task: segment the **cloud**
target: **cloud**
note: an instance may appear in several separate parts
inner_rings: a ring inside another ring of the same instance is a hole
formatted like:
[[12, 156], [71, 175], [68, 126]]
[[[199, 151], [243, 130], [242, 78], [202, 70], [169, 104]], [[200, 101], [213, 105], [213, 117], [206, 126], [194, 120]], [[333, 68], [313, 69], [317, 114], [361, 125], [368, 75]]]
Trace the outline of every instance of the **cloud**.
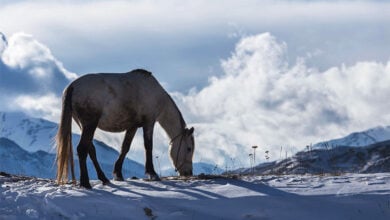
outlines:
[[7, 41], [3, 34], [1, 42], [2, 47], [0, 61], [0, 99], [3, 103], [0, 110], [18, 110], [33, 111], [41, 116], [53, 115], [54, 117], [58, 116], [58, 106], [54, 106], [53, 103], [57, 103], [65, 87], [71, 80], [76, 78], [76, 74], [70, 72], [63, 67], [62, 63], [55, 58], [47, 47], [36, 40], [30, 35], [22, 33], [15, 33]]
[[4, 34], [0, 32], [0, 54], [2, 54], [2, 53], [5, 49], [8, 43]]
[[[193, 90], [187, 95], [176, 93], [175, 97], [186, 116], [193, 122], [197, 129], [197, 149], [201, 158], [209, 162], [213, 161], [220, 165], [228, 162], [231, 157], [247, 162], [252, 145], [259, 145], [260, 155], [269, 149], [271, 159], [280, 159], [280, 145], [289, 150], [289, 156], [293, 152], [303, 149], [306, 145], [330, 138], [334, 138], [352, 132], [380, 125], [386, 125], [390, 123], [390, 103], [386, 101], [390, 93], [390, 61], [386, 63], [374, 62], [360, 62], [350, 66], [333, 67], [322, 72], [315, 68], [308, 67], [303, 58], [297, 57], [295, 63], [289, 64], [287, 56], [288, 48], [286, 42], [280, 42], [269, 33], [243, 37], [237, 44], [234, 51], [228, 59], [220, 61], [224, 71], [223, 76], [210, 78], [209, 84], [199, 91]], [[259, 160], [265, 160], [261, 155]]]

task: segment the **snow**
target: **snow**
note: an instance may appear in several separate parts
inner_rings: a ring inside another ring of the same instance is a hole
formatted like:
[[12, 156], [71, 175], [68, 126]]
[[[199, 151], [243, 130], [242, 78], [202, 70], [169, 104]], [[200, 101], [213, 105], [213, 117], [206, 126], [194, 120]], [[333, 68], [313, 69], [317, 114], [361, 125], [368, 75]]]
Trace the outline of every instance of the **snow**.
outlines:
[[360, 147], [370, 145], [375, 143], [382, 142], [388, 140], [390, 140], [390, 126], [378, 126], [364, 131], [352, 133], [344, 137], [323, 142], [318, 143], [313, 146], [314, 149], [329, 148], [333, 148], [339, 146], [347, 146]]
[[248, 176], [239, 178], [185, 179], [167, 178], [159, 182], [154, 182], [128, 179], [124, 182], [112, 181], [111, 185], [104, 186], [97, 180], [91, 181], [94, 189], [88, 190], [71, 185], [57, 186], [52, 180], [44, 179], [0, 176], [0, 219], [171, 219], [320, 219], [390, 219], [390, 173], [379, 173], [375, 174], [348, 174], [337, 176], [304, 175], [256, 176]]
[[[58, 125], [42, 119], [31, 118], [21, 113], [0, 113], [0, 170], [20, 174], [37, 176], [42, 178], [17, 176], [11, 176], [0, 172], [0, 219], [152, 219], [323, 219], [390, 219], [390, 173], [381, 173], [388, 165], [388, 143], [377, 143], [378, 147], [355, 148], [351, 153], [370, 151], [361, 155], [360, 159], [368, 158], [363, 170], [371, 170], [373, 174], [351, 174], [340, 172], [329, 172], [344, 174], [335, 176], [329, 175], [280, 175], [246, 176], [238, 178], [201, 178], [179, 179], [175, 177], [167, 177], [159, 182], [152, 182], [139, 179], [128, 179], [123, 182], [114, 181], [109, 185], [104, 186], [97, 180], [92, 164], [88, 164], [93, 190], [88, 190], [72, 185], [57, 186], [53, 179], [55, 175], [53, 165], [55, 158], [52, 150], [52, 141]], [[308, 152], [302, 152], [286, 160], [285, 166], [303, 168], [302, 162], [311, 162], [325, 170], [325, 160], [331, 160], [332, 156], [340, 159], [340, 166], [357, 167], [349, 157], [338, 157], [338, 153], [349, 152], [349, 148], [332, 148], [325, 151], [316, 150]], [[346, 145], [351, 142], [355, 146], [372, 141], [385, 140], [390, 132], [390, 127], [378, 127], [364, 132], [351, 134], [336, 145]], [[119, 153], [102, 142], [95, 141], [99, 160], [104, 171], [109, 178], [115, 161]], [[124, 167], [124, 177], [143, 176], [143, 166], [127, 158]], [[194, 173], [218, 174], [223, 171], [216, 166], [203, 163], [194, 163]], [[277, 161], [255, 167], [263, 169], [278, 164]], [[76, 145], [80, 135], [73, 134], [74, 145]], [[163, 175], [167, 173], [174, 173], [173, 169], [162, 170]], [[356, 158], [355, 154], [342, 154]], [[375, 166], [381, 169], [370, 169]], [[334, 145], [330, 143], [327, 147]]]
[[22, 147], [29, 152], [33, 152], [41, 150], [51, 153], [55, 152], [53, 147], [54, 143], [54, 138], [57, 131], [57, 124], [43, 119], [30, 117], [23, 113], [19, 112], [0, 112], [0, 137], [4, 137], [14, 141], [17, 144]]

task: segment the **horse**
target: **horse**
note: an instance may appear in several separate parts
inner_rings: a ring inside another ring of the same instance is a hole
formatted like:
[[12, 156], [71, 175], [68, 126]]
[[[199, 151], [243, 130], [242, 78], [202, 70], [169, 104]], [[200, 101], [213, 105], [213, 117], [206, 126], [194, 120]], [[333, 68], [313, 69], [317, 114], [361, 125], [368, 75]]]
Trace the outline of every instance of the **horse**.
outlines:
[[171, 161], [178, 172], [180, 176], [192, 176], [192, 162], [195, 146], [193, 133], [194, 127], [188, 129], [182, 115], [174, 101], [158, 82], [151, 72], [141, 69], [137, 69], [126, 73], [101, 73], [84, 75], [73, 81], [65, 88], [62, 98], [62, 112], [58, 131], [56, 137], [57, 155], [56, 153], [57, 173], [56, 180], [59, 185], [67, 182], [70, 168], [73, 183], [76, 183], [74, 168], [71, 131], [73, 118], [81, 130], [81, 137], [77, 149], [80, 171], [80, 187], [91, 188], [88, 175], [86, 159], [89, 154], [99, 178], [104, 185], [110, 183], [100, 167], [96, 155], [96, 151], [92, 141], [96, 128], [110, 132], [119, 132], [126, 131], [119, 156], [115, 163], [113, 172], [114, 180], [123, 181], [122, 168], [123, 163], [137, 129], [142, 127], [146, 159], [145, 164], [145, 173], [150, 180], [161, 180], [154, 169], [152, 152], [153, 146], [153, 133], [155, 122], [159, 123], [165, 131], [170, 139], [169, 148]]

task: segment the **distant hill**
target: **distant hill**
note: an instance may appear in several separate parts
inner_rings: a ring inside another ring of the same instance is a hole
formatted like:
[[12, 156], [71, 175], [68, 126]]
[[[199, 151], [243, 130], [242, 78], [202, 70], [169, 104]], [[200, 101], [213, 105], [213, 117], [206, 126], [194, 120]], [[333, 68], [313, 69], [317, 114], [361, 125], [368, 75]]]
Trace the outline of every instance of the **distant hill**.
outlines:
[[[193, 164], [193, 173], [194, 175], [198, 175], [202, 173], [205, 174], [220, 174], [224, 171], [222, 169], [215, 165], [210, 164], [201, 162], [199, 162]], [[163, 175], [167, 175], [170, 176], [175, 174], [174, 168], [170, 168], [162, 171]]]
[[317, 149], [309, 151], [299, 152], [292, 157], [284, 160], [261, 164], [251, 169], [241, 169], [234, 171], [234, 173], [249, 174], [253, 173], [258, 174], [322, 174], [329, 173], [334, 174], [347, 172], [356, 173], [371, 173], [390, 172], [390, 141], [386, 141], [384, 142], [377, 143], [364, 147], [360, 147], [340, 146], [328, 149]]
[[[28, 152], [11, 140], [3, 137], [4, 138], [0, 138], [0, 171], [5, 171], [9, 173], [20, 175], [33, 176], [41, 178], [49, 178], [53, 179], [56, 175], [55, 154], [44, 152], [46, 151], [41, 150], [34, 152]], [[123, 172], [126, 177], [130, 177], [135, 176], [140, 177], [144, 177], [144, 170], [143, 166], [135, 162], [126, 159], [123, 168]], [[103, 161], [100, 164], [107, 177], [112, 179], [113, 162], [107, 163]], [[96, 172], [92, 163], [89, 159], [87, 163], [89, 175], [91, 179], [97, 179]], [[77, 157], [75, 157], [75, 168], [76, 176], [78, 179], [79, 173]], [[115, 151], [110, 153], [115, 157]]]
[[[4, 171], [15, 174], [19, 174], [49, 178], [55, 178], [55, 162], [54, 138], [57, 131], [57, 124], [40, 118], [32, 118], [22, 113], [16, 112], [0, 112], [0, 151], [2, 158], [0, 162], [0, 171]], [[109, 179], [112, 177], [113, 166], [119, 155], [117, 151], [100, 141], [94, 140], [98, 160], [103, 170]], [[132, 160], [126, 158], [123, 167], [123, 173], [125, 177], [130, 177], [135, 176], [140, 177], [144, 177], [144, 166]], [[93, 165], [88, 158], [88, 167], [90, 178], [93, 179], [97, 178]], [[73, 146], [76, 147], [81, 136], [77, 134], [73, 134], [72, 137]], [[74, 154], [77, 177], [78, 177], [78, 164], [76, 151], [74, 148]]]
[[313, 146], [314, 149], [323, 149], [335, 147], [340, 146], [345, 146], [358, 147], [367, 146], [375, 143], [382, 142], [388, 140], [390, 140], [390, 126], [377, 126], [379, 127], [372, 128], [364, 131], [352, 133], [342, 138], [321, 142], [314, 145]]
[[[23, 113], [17, 112], [0, 112], [0, 171], [17, 174], [47, 178], [55, 178], [55, 158], [54, 139], [58, 126], [57, 124], [40, 118], [32, 118]], [[112, 173], [114, 164], [119, 154], [115, 149], [98, 140], [94, 140], [98, 160], [103, 170], [108, 178], [112, 178]], [[123, 174], [125, 178], [133, 177], [144, 178], [144, 165], [126, 158], [123, 165]], [[221, 170], [215, 169], [214, 165], [203, 163], [194, 163], [194, 175], [202, 173], [221, 173]], [[88, 158], [88, 171], [91, 179], [97, 179], [96, 172], [91, 161]], [[76, 148], [80, 138], [79, 134], [72, 134], [73, 147]], [[177, 175], [172, 167], [171, 169], [161, 171], [163, 175]], [[75, 166], [76, 176], [78, 179], [78, 164], [76, 150], [74, 149]]]

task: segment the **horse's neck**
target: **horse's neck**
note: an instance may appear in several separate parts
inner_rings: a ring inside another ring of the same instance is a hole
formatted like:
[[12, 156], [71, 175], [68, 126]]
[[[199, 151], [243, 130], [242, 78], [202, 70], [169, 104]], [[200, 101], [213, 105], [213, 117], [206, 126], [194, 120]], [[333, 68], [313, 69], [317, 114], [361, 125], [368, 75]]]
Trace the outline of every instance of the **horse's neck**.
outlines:
[[186, 126], [181, 114], [179, 110], [176, 105], [171, 98], [169, 98], [158, 120], [159, 123], [167, 133], [170, 139], [172, 139], [178, 135], [182, 133]]

